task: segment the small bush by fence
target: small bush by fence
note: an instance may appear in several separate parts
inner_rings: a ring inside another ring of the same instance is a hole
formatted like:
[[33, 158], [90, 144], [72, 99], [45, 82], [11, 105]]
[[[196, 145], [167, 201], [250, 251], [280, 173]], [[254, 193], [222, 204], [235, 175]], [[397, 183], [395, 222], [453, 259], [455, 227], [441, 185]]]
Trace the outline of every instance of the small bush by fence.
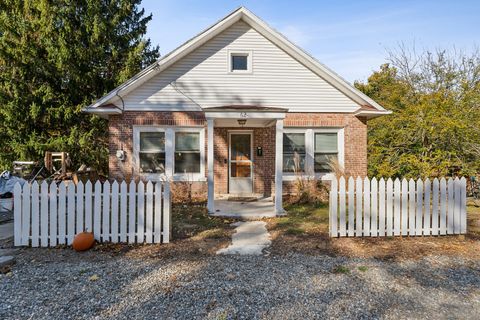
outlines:
[[39, 186], [37, 182], [26, 184], [22, 187], [17, 183], [14, 190], [14, 240], [16, 246], [51, 247], [61, 244], [71, 244], [76, 234], [85, 231], [93, 232], [96, 240], [100, 242], [157, 243], [169, 243], [171, 202], [169, 183], [161, 182], [136, 183], [132, 181], [130, 184], [114, 182], [113, 183], [97, 181], [94, 185], [89, 181], [84, 184], [80, 182], [77, 184], [61, 182], [58, 186], [54, 181], [50, 185], [45, 181]]
[[347, 186], [345, 178], [332, 180], [330, 195], [330, 236], [334, 237], [353, 236], [357, 237], [396, 236], [402, 235], [406, 236], [460, 234], [466, 233], [466, 179], [435, 179], [431, 182], [428, 178], [424, 181], [420, 180], [392, 180], [360, 178], [349, 177]]

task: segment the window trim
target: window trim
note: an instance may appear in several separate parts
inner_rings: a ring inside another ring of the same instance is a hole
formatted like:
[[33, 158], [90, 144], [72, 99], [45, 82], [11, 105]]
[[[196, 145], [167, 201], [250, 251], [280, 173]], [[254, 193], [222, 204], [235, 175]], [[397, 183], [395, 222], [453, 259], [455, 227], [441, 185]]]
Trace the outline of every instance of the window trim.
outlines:
[[[232, 74], [249, 74], [253, 73], [253, 51], [251, 50], [227, 50], [227, 73]], [[232, 57], [236, 55], [241, 56], [247, 56], [247, 70], [233, 70], [232, 67]]]
[[[338, 127], [322, 128], [316, 127], [318, 128], [284, 128], [284, 133], [305, 133], [305, 147], [306, 151], [305, 160], [305, 168], [303, 176], [307, 178], [317, 178], [323, 180], [332, 180], [335, 175], [331, 172], [326, 173], [314, 172], [314, 161], [315, 133], [337, 133], [338, 160], [340, 165], [344, 168], [344, 145], [345, 141], [344, 134], [344, 127]], [[286, 181], [292, 181], [296, 179], [298, 175], [296, 173], [288, 172], [283, 172], [283, 179]]]
[[[149, 180], [155, 180], [153, 181], [173, 179], [173, 181], [206, 181], [205, 174], [205, 127], [187, 127], [165, 126], [153, 126], [137, 125], [133, 127], [133, 139], [132, 166], [137, 174]], [[140, 172], [140, 163], [139, 159], [140, 147], [140, 132], [165, 132], [165, 173], [144, 173]], [[200, 153], [200, 173], [174, 173], [175, 159], [175, 132], [192, 132], [199, 133]]]

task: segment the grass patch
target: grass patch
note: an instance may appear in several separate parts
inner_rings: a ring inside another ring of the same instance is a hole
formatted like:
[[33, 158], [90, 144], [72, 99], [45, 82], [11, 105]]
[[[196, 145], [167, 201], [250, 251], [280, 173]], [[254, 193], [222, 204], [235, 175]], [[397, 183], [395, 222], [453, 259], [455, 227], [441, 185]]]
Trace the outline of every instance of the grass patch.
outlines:
[[189, 206], [179, 205], [177, 206], [173, 206], [172, 215], [172, 226], [174, 239], [182, 239], [194, 237], [197, 237], [201, 239], [216, 239], [225, 237], [227, 233], [227, 230], [231, 229], [230, 225], [234, 220], [209, 216], [206, 208], [202, 206]]
[[328, 205], [322, 204], [292, 204], [285, 207], [287, 214], [286, 216], [273, 219], [274, 227], [273, 229], [285, 232], [287, 234], [293, 235], [312, 234], [317, 234], [323, 232], [328, 232], [329, 213], [328, 209]]
[[359, 266], [358, 269], [359, 271], [364, 272], [368, 271], [368, 267], [364, 266]]
[[333, 269], [333, 273], [340, 274], [348, 274], [350, 273], [350, 269], [344, 266], [340, 265], [338, 266], [337, 266]]

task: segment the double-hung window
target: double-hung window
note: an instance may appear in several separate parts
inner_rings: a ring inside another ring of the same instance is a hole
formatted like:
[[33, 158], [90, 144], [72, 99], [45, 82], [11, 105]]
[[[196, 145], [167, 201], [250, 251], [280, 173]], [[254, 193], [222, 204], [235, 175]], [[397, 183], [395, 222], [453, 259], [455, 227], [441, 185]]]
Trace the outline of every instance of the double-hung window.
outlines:
[[338, 161], [338, 138], [337, 133], [316, 132], [314, 135], [314, 171], [320, 173], [328, 173], [332, 171], [332, 164]]
[[305, 140], [305, 133], [285, 133], [283, 137], [283, 172], [293, 172], [295, 173], [304, 172], [305, 168], [305, 157], [306, 153]]
[[175, 173], [200, 173], [201, 162], [200, 145], [200, 132], [175, 132], [175, 157], [174, 161]]
[[165, 132], [140, 132], [139, 137], [139, 162], [140, 172], [145, 173], [165, 173]]

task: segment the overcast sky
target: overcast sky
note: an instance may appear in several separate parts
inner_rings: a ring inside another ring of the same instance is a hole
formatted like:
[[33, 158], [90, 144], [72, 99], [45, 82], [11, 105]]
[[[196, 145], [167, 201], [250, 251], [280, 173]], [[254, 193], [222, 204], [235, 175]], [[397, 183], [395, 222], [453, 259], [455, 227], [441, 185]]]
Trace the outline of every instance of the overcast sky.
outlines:
[[387, 50], [395, 48], [400, 42], [431, 50], [437, 48], [453, 48], [469, 51], [480, 44], [480, 0], [474, 1], [421, 1], [400, 0], [382, 1], [300, 1], [258, 0], [254, 1], [172, 0], [144, 0], [142, 3], [147, 13], [153, 13], [153, 19], [149, 25], [147, 36], [151, 38], [153, 44], [160, 46], [160, 51], [163, 56], [240, 6], [245, 6], [277, 30], [349, 81], [364, 80], [385, 61]]

